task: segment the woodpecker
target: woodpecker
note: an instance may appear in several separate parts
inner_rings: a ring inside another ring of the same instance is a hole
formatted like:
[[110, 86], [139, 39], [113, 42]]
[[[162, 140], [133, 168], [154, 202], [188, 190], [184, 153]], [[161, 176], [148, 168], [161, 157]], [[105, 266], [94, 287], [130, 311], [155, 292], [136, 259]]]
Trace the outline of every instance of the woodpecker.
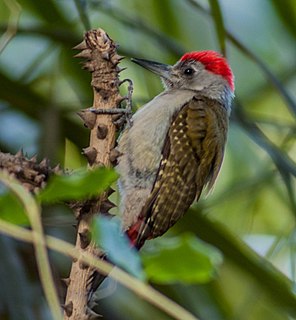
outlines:
[[231, 109], [231, 103], [234, 96], [234, 77], [230, 67], [224, 57], [214, 51], [200, 51], [185, 53], [175, 65], [169, 65], [142, 59], [132, 59], [132, 61], [160, 76], [164, 85], [164, 91], [155, 97], [136, 112], [132, 118], [133, 125], [125, 129], [119, 138], [118, 147], [119, 155], [117, 169], [120, 175], [119, 188], [121, 195], [122, 227], [129, 237], [132, 245], [138, 249], [142, 247], [145, 241], [162, 235], [182, 217], [193, 202], [198, 200], [203, 189], [211, 189], [218, 175], [223, 159], [228, 127], [228, 121]]

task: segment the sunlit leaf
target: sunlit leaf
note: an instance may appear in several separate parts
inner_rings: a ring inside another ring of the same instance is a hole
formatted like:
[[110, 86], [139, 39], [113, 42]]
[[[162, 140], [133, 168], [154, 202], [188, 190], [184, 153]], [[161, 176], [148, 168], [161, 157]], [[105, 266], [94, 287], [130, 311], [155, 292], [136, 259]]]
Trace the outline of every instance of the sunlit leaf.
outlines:
[[8, 192], [4, 192], [0, 197], [0, 219], [10, 222], [14, 224], [23, 225], [29, 225], [29, 221], [25, 211], [21, 203], [12, 193]]
[[85, 157], [83, 157], [80, 150], [73, 142], [68, 139], [66, 139], [65, 144], [65, 154], [64, 167], [66, 167], [68, 169], [77, 169], [84, 165], [86, 165], [86, 161]]
[[105, 217], [101, 216], [95, 219], [93, 223], [92, 230], [93, 239], [107, 254], [107, 259], [118, 266], [124, 269], [135, 276], [141, 279], [144, 279], [144, 274], [143, 272], [139, 255], [136, 249], [132, 248], [128, 239], [126, 235], [122, 233], [120, 222], [116, 219], [109, 219]]
[[45, 189], [40, 192], [37, 198], [43, 202], [54, 202], [62, 200], [76, 200], [81, 199], [95, 195], [97, 195], [103, 191], [114, 182], [117, 178], [117, 173], [112, 169], [104, 168], [100, 168], [95, 170], [80, 170], [68, 175], [59, 176], [59, 175], [54, 176], [49, 182]]
[[205, 283], [212, 279], [215, 274], [216, 269], [222, 260], [220, 253], [215, 249], [199, 240], [193, 235], [188, 233], [182, 236], [159, 242], [159, 245], [150, 254], [149, 252], [142, 256], [145, 267], [146, 274], [151, 281], [158, 283], [165, 283], [165, 284], [181, 282], [190, 283]]

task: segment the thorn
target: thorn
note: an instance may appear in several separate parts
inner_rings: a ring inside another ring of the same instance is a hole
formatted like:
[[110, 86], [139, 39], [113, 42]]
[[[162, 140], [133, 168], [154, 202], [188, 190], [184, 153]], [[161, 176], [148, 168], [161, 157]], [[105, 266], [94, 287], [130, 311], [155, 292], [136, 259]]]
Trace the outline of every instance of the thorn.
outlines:
[[[97, 127], [97, 138], [101, 140], [105, 139], [108, 133], [108, 129], [106, 125], [104, 124], [99, 124]], [[91, 114], [95, 115], [94, 113]]]
[[102, 316], [102, 315], [99, 314], [94, 311], [88, 307], [86, 312], [88, 316], [88, 318], [86, 319], [91, 320], [97, 320], [103, 317]]
[[20, 165], [16, 165], [14, 171], [14, 173], [20, 173], [24, 171], [22, 166]]
[[37, 154], [35, 154], [35, 155], [31, 157], [29, 161], [34, 162], [32, 163], [36, 163], [37, 159]]
[[61, 173], [62, 170], [60, 164], [58, 164], [51, 170], [56, 174]]
[[103, 316], [99, 314], [96, 313], [94, 314], [89, 315], [88, 320], [97, 320], [102, 319]]
[[107, 191], [107, 197], [108, 197], [116, 191], [114, 189], [110, 187]]
[[109, 154], [109, 159], [112, 164], [115, 164], [117, 161], [118, 157], [122, 155], [122, 153], [121, 153], [115, 148], [111, 150]]
[[90, 241], [90, 233], [88, 229], [86, 228], [84, 229], [80, 232], [79, 231], [80, 242], [80, 246], [83, 250], [84, 249], [89, 245]]
[[92, 61], [85, 61], [87, 62], [83, 62], [82, 65], [82, 69], [87, 70], [90, 72], [94, 72], [95, 71], [95, 67]]
[[69, 286], [71, 281], [70, 278], [62, 278], [61, 281], [68, 287]]
[[111, 117], [113, 122], [115, 122], [119, 120], [122, 116], [122, 114], [118, 114], [120, 113], [116, 114], [113, 114]]
[[95, 308], [99, 306], [99, 302], [97, 301], [91, 301], [91, 308]]
[[85, 201], [79, 211], [79, 216], [82, 217], [84, 215], [89, 213], [91, 209], [93, 204], [92, 203], [91, 201], [86, 201], [86, 203]]
[[35, 187], [33, 190], [34, 195], [35, 194], [39, 193], [40, 189], [39, 187]]
[[115, 207], [116, 207], [116, 205], [108, 199], [106, 200], [101, 203], [100, 212], [105, 213], [103, 214], [109, 213], [109, 210]]
[[24, 154], [23, 153], [23, 149], [21, 148], [16, 154], [15, 156], [19, 158], [23, 158]]
[[85, 126], [89, 129], [93, 129], [95, 125], [96, 117], [96, 116], [93, 112], [89, 112], [89, 110], [85, 109], [87, 110], [82, 110], [78, 112], [77, 111], [77, 115], [84, 121]]
[[102, 58], [106, 60], [110, 60], [110, 57], [109, 52], [105, 51], [107, 52], [102, 52], [101, 54]]
[[79, 268], [83, 270], [89, 268], [89, 265], [81, 261], [79, 263]]
[[120, 73], [128, 68], [124, 67], [124, 68], [117, 67], [116, 70], [119, 74]]
[[73, 303], [71, 300], [68, 304], [64, 305], [62, 305], [62, 307], [64, 310], [67, 316], [70, 317], [72, 315], [73, 311]]
[[36, 184], [41, 185], [41, 184], [46, 178], [47, 177], [43, 174], [39, 174], [35, 176], [34, 181]]
[[82, 42], [72, 48], [74, 50], [83, 50], [88, 49], [87, 45], [84, 39]]
[[88, 147], [83, 149], [83, 153], [87, 158], [89, 164], [92, 165], [95, 163], [96, 158], [97, 154], [97, 150], [93, 147]]
[[73, 56], [75, 57], [73, 58], [78, 58], [91, 59], [91, 51], [90, 49], [87, 49], [83, 50], [77, 54]]
[[48, 168], [49, 164], [49, 160], [46, 158], [45, 158], [40, 162], [39, 166], [42, 168]]
[[101, 96], [104, 101], [107, 102], [109, 98], [110, 94], [110, 92], [94, 85], [94, 87], [96, 90]]
[[122, 60], [126, 57], [122, 56], [121, 56], [117, 54], [114, 54], [111, 58], [111, 62], [115, 65], [116, 65]]

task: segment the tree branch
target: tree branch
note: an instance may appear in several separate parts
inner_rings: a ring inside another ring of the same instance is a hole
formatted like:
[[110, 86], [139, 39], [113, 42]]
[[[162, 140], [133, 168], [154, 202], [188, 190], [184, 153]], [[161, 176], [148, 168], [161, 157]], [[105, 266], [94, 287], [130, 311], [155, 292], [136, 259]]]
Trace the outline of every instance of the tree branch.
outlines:
[[8, 173], [14, 177], [29, 191], [33, 193], [36, 193], [45, 186], [50, 176], [54, 174], [58, 174], [62, 173], [61, 167], [57, 166], [54, 168], [50, 168], [49, 163], [47, 159], [42, 160], [41, 163], [37, 162], [37, 157], [35, 156], [28, 160], [23, 154], [21, 149], [16, 155], [12, 155], [7, 153], [0, 153], [0, 170], [5, 169]]
[[[83, 50], [74, 57], [87, 59], [83, 64], [83, 68], [92, 73], [92, 79], [91, 84], [93, 88], [94, 99], [92, 109], [111, 109], [117, 107], [124, 98], [120, 96], [118, 87], [120, 83], [118, 75], [121, 70], [117, 65], [123, 57], [119, 56], [116, 52], [116, 45], [102, 29], [88, 31], [85, 35], [84, 41], [73, 49]], [[112, 121], [111, 115], [103, 114], [98, 116], [89, 109], [84, 109], [77, 114], [83, 119], [85, 126], [91, 130], [89, 146], [83, 150], [88, 160], [90, 167], [99, 166], [111, 166], [110, 156], [111, 150], [114, 149], [116, 128]], [[94, 313], [87, 307], [88, 298], [88, 294], [91, 287], [91, 279], [95, 270], [79, 260], [74, 260], [72, 266], [71, 272], [67, 283], [69, 283], [64, 310], [64, 319], [71, 320], [77, 319], [84, 320], [94, 319]], [[112, 205], [108, 199], [108, 193], [104, 193], [99, 198], [75, 207], [75, 214], [78, 220], [77, 232], [76, 247], [82, 253], [89, 253], [102, 258], [105, 254], [91, 242], [89, 242], [90, 226], [93, 217], [100, 212], [106, 214]]]

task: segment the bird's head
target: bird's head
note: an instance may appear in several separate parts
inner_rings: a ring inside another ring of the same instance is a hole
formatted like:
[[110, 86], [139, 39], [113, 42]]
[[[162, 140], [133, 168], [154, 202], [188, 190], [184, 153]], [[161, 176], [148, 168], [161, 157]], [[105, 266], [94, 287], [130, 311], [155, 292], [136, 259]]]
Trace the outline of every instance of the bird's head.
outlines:
[[173, 65], [169, 65], [142, 59], [132, 59], [132, 61], [160, 76], [165, 86], [166, 90], [177, 89], [187, 89], [201, 92], [210, 98], [222, 100], [223, 103], [229, 104], [234, 92], [234, 77], [230, 67], [225, 58], [218, 53], [217, 52], [208, 50], [209, 51], [202, 51], [192, 52], [184, 54], [178, 62]]

